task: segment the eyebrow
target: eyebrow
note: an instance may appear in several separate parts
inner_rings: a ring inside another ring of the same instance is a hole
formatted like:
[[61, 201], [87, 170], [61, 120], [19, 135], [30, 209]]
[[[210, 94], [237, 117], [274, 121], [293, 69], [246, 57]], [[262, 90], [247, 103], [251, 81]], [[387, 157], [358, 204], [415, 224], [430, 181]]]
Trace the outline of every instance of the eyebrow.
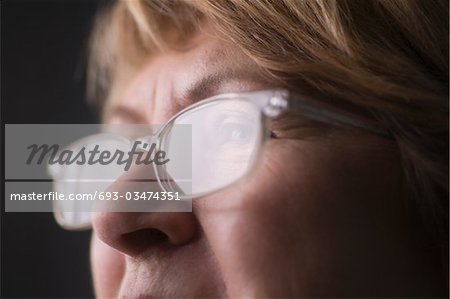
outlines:
[[221, 87], [225, 84], [234, 81], [245, 83], [251, 83], [259, 85], [265, 85], [269, 84], [268, 78], [264, 76], [261, 71], [250, 70], [246, 68], [225, 68], [225, 69], [206, 75], [195, 81], [176, 99], [178, 103], [185, 105], [210, 97], [221, 91]]
[[[225, 84], [232, 81], [241, 81], [247, 83], [268, 84], [268, 80], [261, 71], [250, 70], [246, 68], [226, 68], [203, 76], [191, 83], [189, 87], [182, 92], [181, 95], [174, 95], [173, 100], [179, 111], [200, 100], [202, 100], [217, 94], [220, 92], [220, 88]], [[112, 109], [110, 116], [114, 116], [135, 123], [143, 123], [145, 120], [140, 113], [133, 110], [126, 106], [118, 105]]]

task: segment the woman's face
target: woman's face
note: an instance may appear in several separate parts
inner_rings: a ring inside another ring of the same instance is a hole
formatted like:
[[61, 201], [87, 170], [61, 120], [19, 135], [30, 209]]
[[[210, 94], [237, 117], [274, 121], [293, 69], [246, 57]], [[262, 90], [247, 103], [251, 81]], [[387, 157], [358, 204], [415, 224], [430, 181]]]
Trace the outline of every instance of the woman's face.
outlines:
[[[400, 176], [396, 153], [391, 142], [369, 134], [326, 127], [307, 120], [290, 118], [274, 129], [278, 137], [272, 138], [265, 144], [261, 158], [250, 176], [225, 190], [194, 200], [192, 213], [108, 213], [94, 215], [91, 256], [95, 288], [98, 297], [144, 298], [209, 297], [315, 297], [407, 295], [402, 292], [416, 288], [430, 270], [428, 261], [420, 254], [420, 246], [413, 236], [404, 202], [399, 192]], [[154, 55], [126, 84], [115, 103], [108, 120], [112, 123], [137, 123], [162, 124], [182, 108], [202, 99], [219, 93], [255, 90], [274, 87], [276, 83], [263, 79], [259, 68], [238, 48], [215, 37], [214, 32], [205, 31], [194, 38], [184, 51]]]

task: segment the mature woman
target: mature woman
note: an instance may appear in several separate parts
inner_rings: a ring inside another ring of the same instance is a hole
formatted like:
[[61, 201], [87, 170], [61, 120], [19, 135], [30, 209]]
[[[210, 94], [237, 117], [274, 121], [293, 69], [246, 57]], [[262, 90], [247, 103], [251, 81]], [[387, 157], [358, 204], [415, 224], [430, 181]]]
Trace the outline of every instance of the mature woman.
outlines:
[[[208, 98], [215, 96], [221, 117], [209, 142], [226, 148], [226, 153], [214, 162], [214, 179], [200, 186], [190, 213], [102, 213], [93, 215], [92, 266], [97, 297], [146, 298], [217, 297], [447, 297], [448, 210], [448, 1], [389, 0], [343, 1], [248, 0], [192, 1], [135, 0], [115, 2], [99, 16], [92, 39], [91, 65], [89, 70], [91, 96], [102, 101], [103, 120], [108, 123], [163, 124], [185, 108], [176, 121], [194, 121], [210, 128]], [[200, 161], [193, 161], [193, 171], [204, 168]]]

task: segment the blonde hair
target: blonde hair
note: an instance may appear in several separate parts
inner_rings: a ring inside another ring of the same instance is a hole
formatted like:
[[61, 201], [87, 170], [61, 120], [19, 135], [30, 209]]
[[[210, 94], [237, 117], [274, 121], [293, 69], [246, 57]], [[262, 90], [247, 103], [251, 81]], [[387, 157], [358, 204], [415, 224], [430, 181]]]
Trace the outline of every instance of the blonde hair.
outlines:
[[225, 38], [233, 42], [270, 75], [292, 89], [296, 89], [301, 81], [301, 87], [308, 86], [307, 92], [325, 97], [341, 104], [346, 103], [368, 112], [396, 141], [403, 164], [406, 186], [427, 219], [434, 222], [433, 230], [439, 232], [440, 242], [444, 252], [448, 253], [448, 10], [448, 1], [391, 0], [341, 1], [313, 0], [304, 1], [280, 0], [204, 0], [200, 1], [180, 0], [131, 0], [116, 2], [100, 15], [91, 42], [91, 62], [89, 70], [90, 94], [96, 98], [112, 98], [124, 75], [139, 67], [145, 57], [160, 51], [175, 50], [200, 29], [204, 20], [211, 21]]

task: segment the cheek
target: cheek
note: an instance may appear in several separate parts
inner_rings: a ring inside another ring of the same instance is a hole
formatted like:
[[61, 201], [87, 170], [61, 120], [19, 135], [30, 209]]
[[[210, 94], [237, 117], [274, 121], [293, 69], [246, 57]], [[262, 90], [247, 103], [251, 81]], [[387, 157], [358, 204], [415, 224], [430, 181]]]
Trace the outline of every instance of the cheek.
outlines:
[[386, 216], [385, 220], [388, 224], [392, 218], [381, 207], [394, 207], [387, 195], [389, 191], [388, 186], [396, 183], [388, 179], [384, 181], [379, 177], [388, 169], [393, 167], [392, 162], [384, 158], [368, 163], [364, 152], [340, 151], [336, 148], [304, 143], [300, 146], [293, 144], [277, 144], [276, 151], [268, 147], [263, 159], [253, 175], [239, 185], [205, 200], [204, 205], [199, 207], [199, 213], [206, 234], [221, 266], [230, 295], [243, 293], [250, 296], [272, 295], [277, 296], [321, 295], [321, 288], [330, 287], [330, 294], [340, 285], [334, 277], [339, 277], [337, 268], [345, 267], [345, 261], [338, 260], [346, 256], [345, 252], [355, 245], [365, 233], [372, 234], [378, 229], [371, 226], [373, 218], [380, 215]]
[[[249, 297], [276, 296], [287, 296], [298, 293], [291, 288], [299, 285], [297, 278], [291, 274], [302, 259], [293, 242], [301, 242], [301, 236], [298, 231], [298, 199], [300, 190], [305, 189], [301, 184], [302, 180], [301, 162], [297, 155], [293, 155], [289, 150], [278, 150], [276, 155], [265, 154], [263, 159], [251, 176], [235, 187], [210, 197], [198, 205], [198, 215], [221, 268], [223, 277], [230, 297], [238, 296]], [[303, 197], [307, 190], [303, 190]]]
[[125, 271], [125, 261], [124, 256], [98, 239], [94, 233], [93, 234], [91, 240], [91, 263], [95, 292], [97, 298], [114, 298], [118, 296], [121, 284]]

